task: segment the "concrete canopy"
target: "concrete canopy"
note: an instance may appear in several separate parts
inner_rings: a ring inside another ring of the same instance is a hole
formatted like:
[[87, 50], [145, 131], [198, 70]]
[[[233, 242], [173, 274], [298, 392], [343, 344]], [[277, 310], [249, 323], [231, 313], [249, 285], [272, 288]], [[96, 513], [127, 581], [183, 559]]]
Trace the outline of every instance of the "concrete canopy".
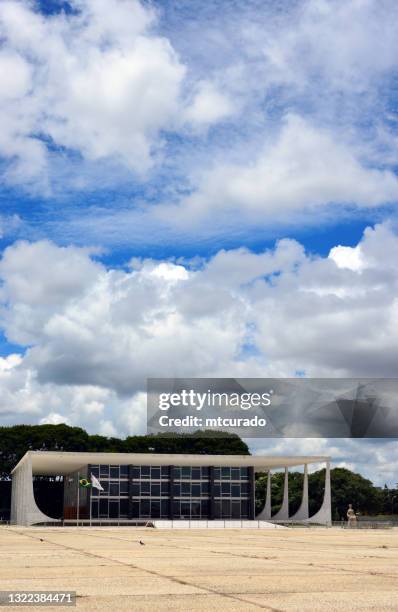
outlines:
[[104, 452], [76, 452], [40, 451], [28, 451], [22, 458], [11, 473], [17, 472], [27, 461], [32, 467], [32, 475], [66, 475], [88, 464], [129, 465], [166, 465], [189, 466], [214, 466], [239, 467], [252, 466], [258, 471], [284, 468], [328, 461], [331, 458], [324, 456], [279, 456], [223, 455], [171, 454], [114, 453]]

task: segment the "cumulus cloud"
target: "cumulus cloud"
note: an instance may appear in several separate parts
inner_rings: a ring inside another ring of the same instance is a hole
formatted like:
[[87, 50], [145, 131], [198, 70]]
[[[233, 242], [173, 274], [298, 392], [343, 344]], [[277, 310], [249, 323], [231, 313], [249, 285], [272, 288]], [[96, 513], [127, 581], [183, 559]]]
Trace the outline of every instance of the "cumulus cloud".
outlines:
[[3, 118], [0, 140], [0, 155], [12, 161], [7, 172], [8, 179], [22, 183], [40, 179], [46, 183], [50, 150], [59, 149], [79, 152], [84, 159], [94, 161], [111, 158], [135, 172], [144, 173], [150, 168], [161, 144], [160, 131], [183, 128], [183, 116], [193, 124], [212, 123], [230, 111], [230, 105], [210, 80], [195, 86], [195, 79], [190, 79], [197, 92], [191, 102], [183, 97], [182, 87], [186, 74], [186, 68], [167, 38], [155, 33], [157, 13], [137, 0], [72, 0], [73, 13], [46, 16], [34, 10], [34, 4], [26, 0], [6, 0], [0, 4], [0, 74], [2, 85], [0, 96], [0, 112]]
[[208, 218], [210, 212], [215, 219], [220, 213], [233, 214], [241, 218], [257, 219], [264, 224], [281, 220], [289, 220], [299, 212], [301, 216], [306, 213], [335, 203], [357, 207], [373, 207], [394, 202], [398, 199], [398, 179], [392, 171], [370, 168], [361, 161], [361, 156], [329, 131], [312, 126], [308, 121], [294, 115], [288, 115], [280, 132], [253, 161], [236, 164], [216, 163], [214, 167], [202, 174], [196, 191], [180, 204], [179, 217], [185, 224], [188, 219]]
[[[244, 249], [221, 251], [197, 268], [189, 268], [169, 261], [133, 260], [131, 270], [107, 269], [86, 251], [75, 247], [61, 248], [47, 242], [16, 244], [6, 249], [0, 267], [2, 282], [2, 325], [9, 341], [27, 347], [23, 357], [14, 357], [3, 364], [3, 377], [27, 392], [32, 383], [44, 391], [49, 384], [74, 389], [73, 405], [84, 405], [87, 416], [98, 416], [111, 396], [130, 401], [133, 395], [145, 389], [144, 382], [148, 376], [293, 376], [298, 369], [310, 376], [394, 376], [397, 357], [397, 302], [395, 296], [398, 279], [395, 267], [386, 263], [382, 246], [387, 243], [398, 249], [398, 238], [387, 225], [368, 230], [357, 247], [345, 247], [345, 265], [333, 249], [327, 258], [308, 256], [296, 240], [282, 240], [271, 250], [256, 254]], [[361, 267], [352, 264], [359, 249], [361, 254]], [[94, 397], [87, 399], [87, 388], [95, 389]], [[86, 389], [81, 397], [76, 394], [78, 389]]]

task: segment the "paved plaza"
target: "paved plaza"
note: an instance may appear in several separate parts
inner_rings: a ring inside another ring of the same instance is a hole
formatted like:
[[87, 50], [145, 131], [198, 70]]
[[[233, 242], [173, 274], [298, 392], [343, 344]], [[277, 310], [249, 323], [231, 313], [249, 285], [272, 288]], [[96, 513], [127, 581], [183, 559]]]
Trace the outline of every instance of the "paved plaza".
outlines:
[[168, 610], [195, 611], [226, 610], [335, 611], [368, 610], [377, 611], [398, 610], [398, 530], [345, 530], [338, 528], [304, 528], [280, 530], [161, 530], [137, 528], [42, 528], [0, 527], [0, 590], [73, 590], [77, 592], [77, 610], [130, 610], [139, 611]]

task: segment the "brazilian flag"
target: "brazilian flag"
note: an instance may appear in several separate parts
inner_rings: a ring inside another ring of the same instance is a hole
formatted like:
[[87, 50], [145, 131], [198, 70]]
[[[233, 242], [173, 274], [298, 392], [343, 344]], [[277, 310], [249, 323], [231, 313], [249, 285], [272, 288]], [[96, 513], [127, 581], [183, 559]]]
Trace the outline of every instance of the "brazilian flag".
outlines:
[[91, 485], [90, 481], [85, 478], [81, 478], [79, 481], [79, 483], [80, 487], [85, 488], [90, 488], [91, 486]]

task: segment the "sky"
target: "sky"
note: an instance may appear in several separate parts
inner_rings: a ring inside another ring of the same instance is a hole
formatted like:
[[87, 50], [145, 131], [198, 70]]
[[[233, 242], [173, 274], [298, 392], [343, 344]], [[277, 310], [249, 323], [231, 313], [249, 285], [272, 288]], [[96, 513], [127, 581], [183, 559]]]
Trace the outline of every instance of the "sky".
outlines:
[[[146, 377], [293, 377], [396, 377], [398, 361], [398, 176], [397, 89], [398, 79], [398, 4], [393, 0], [256, 0], [170, 1], [109, 0], [1, 0], [0, 11], [0, 424], [66, 422], [106, 436], [145, 433]], [[249, 442], [253, 452], [331, 454], [335, 465], [350, 467], [381, 484], [398, 482], [396, 440], [319, 440], [273, 440]]]

